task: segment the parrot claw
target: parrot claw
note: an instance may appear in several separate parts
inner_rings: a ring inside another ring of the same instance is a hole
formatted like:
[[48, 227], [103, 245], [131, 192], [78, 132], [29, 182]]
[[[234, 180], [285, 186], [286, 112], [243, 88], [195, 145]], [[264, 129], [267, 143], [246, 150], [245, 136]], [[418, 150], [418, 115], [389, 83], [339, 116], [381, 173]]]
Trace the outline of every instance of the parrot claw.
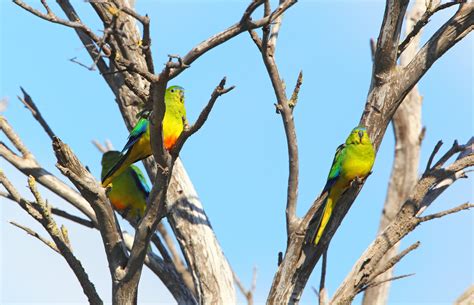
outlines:
[[109, 184], [105, 187], [105, 191], [106, 195], [108, 195], [112, 189], [112, 184], [111, 183]]
[[358, 176], [356, 177], [351, 181], [350, 186], [352, 187], [360, 185], [364, 182], [365, 178], [364, 177], [360, 177]]

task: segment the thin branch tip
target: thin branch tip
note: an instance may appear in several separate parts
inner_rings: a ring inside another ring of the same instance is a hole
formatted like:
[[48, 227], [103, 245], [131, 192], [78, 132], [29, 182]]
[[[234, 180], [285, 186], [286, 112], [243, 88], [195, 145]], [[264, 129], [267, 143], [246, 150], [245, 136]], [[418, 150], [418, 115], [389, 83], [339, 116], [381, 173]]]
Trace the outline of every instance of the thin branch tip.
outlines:
[[465, 203], [463, 204], [453, 208], [449, 209], [436, 213], [421, 217], [418, 217], [418, 220], [420, 223], [428, 221], [446, 216], [452, 214], [465, 210], [470, 210], [468, 209], [474, 208], [474, 204], [470, 203]]

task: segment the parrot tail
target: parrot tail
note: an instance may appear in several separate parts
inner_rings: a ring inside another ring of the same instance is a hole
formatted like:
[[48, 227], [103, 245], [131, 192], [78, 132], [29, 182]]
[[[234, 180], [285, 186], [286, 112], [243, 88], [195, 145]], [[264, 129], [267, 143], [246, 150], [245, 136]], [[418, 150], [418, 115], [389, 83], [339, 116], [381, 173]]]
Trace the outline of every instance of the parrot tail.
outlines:
[[333, 209], [335, 204], [335, 202], [334, 197], [333, 199], [330, 193], [328, 198], [327, 198], [323, 212], [318, 222], [317, 229], [316, 237], [314, 242], [315, 246], [318, 245], [319, 242], [321, 238], [325, 228], [327, 225], [332, 214]]

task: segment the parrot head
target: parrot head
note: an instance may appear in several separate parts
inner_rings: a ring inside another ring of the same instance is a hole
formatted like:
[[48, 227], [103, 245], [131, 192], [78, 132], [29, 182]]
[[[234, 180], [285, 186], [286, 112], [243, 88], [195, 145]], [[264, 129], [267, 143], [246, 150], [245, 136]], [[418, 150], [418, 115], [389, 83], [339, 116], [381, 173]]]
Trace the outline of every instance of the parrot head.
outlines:
[[102, 167], [101, 176], [102, 179], [108, 172], [118, 161], [122, 155], [119, 151], [108, 151], [103, 154], [101, 162]]
[[168, 87], [165, 93], [165, 101], [176, 102], [180, 102], [178, 103], [184, 104], [184, 99], [185, 101], [184, 94], [184, 88], [183, 88], [179, 86], [172, 86]]
[[183, 88], [179, 86], [172, 86], [168, 87], [165, 93], [165, 102], [167, 111], [169, 110], [176, 113], [181, 117], [185, 117], [186, 115], [185, 105], [184, 88]]
[[347, 145], [352, 144], [371, 144], [371, 141], [366, 129], [366, 128], [359, 126], [358, 126], [351, 131], [351, 133], [347, 139], [346, 142]]

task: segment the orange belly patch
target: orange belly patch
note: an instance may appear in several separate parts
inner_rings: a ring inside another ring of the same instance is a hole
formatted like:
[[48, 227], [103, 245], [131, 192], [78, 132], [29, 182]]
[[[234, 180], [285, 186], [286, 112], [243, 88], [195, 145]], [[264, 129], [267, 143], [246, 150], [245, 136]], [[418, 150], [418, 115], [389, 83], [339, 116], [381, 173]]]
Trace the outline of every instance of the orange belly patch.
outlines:
[[173, 147], [176, 142], [178, 137], [176, 136], [169, 136], [164, 138], [164, 145], [167, 150], [169, 150]]
[[126, 208], [127, 206], [127, 205], [122, 203], [121, 201], [112, 199], [111, 197], [110, 200], [110, 201], [113, 206], [116, 210], [122, 210]]

